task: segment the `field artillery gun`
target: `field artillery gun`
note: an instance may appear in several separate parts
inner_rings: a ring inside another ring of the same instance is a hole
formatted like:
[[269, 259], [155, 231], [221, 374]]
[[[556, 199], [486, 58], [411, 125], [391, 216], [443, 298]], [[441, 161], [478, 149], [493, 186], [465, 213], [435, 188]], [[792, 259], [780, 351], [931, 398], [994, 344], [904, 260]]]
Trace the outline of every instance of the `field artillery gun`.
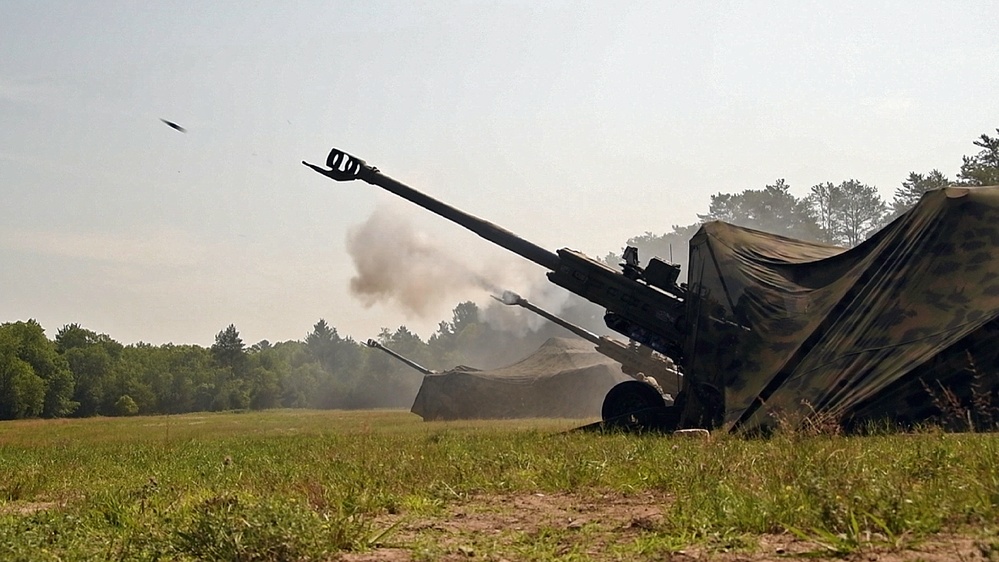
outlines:
[[[689, 297], [686, 285], [677, 283], [681, 267], [654, 257], [644, 267], [640, 265], [637, 248], [626, 247], [620, 272], [575, 250], [564, 248], [551, 252], [498, 226], [453, 207], [386, 176], [360, 159], [334, 148], [328, 156], [325, 168], [303, 161], [304, 165], [336, 181], [361, 180], [379, 187], [460, 225], [480, 236], [545, 268], [549, 281], [607, 309], [603, 318], [608, 328], [669, 358], [677, 365], [683, 365], [687, 354], [689, 335], [688, 317]], [[672, 405], [668, 405], [660, 392], [650, 385], [639, 381], [626, 381], [616, 386], [608, 393], [609, 405], [603, 416], [606, 424], [633, 428], [670, 430], [685, 427], [715, 427], [721, 422], [724, 410], [721, 392], [712, 385], [695, 383], [687, 373]]]
[[373, 339], [368, 339], [365, 343], [370, 348], [381, 350], [410, 367], [418, 371], [424, 375], [435, 375], [442, 373], [439, 371], [428, 369], [404, 356], [384, 346], [375, 340]]
[[[501, 297], [493, 295], [494, 299], [508, 306], [515, 305], [530, 311], [562, 327], [593, 344], [597, 352], [621, 364], [622, 371], [637, 381], [649, 384], [658, 390], [668, 405], [673, 403], [673, 398], [680, 390], [682, 383], [682, 377], [671, 360], [654, 352], [648, 347], [633, 343], [628, 345], [607, 336], [601, 336], [537, 306], [521, 296], [511, 291], [504, 291]], [[602, 414], [604, 418], [608, 419], [620, 414], [621, 407], [615, 403], [615, 395], [631, 385], [625, 385], [613, 394], [609, 394], [605, 400]]]

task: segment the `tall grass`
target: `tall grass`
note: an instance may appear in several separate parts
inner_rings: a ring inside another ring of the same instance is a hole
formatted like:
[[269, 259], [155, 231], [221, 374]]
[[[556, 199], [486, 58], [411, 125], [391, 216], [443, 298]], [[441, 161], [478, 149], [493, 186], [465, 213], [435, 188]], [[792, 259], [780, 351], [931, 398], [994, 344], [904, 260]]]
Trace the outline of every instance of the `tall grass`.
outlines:
[[499, 422], [425, 423], [405, 412], [276, 412], [128, 418], [7, 422], [0, 424], [0, 560], [172, 559], [181, 560], [316, 560], [372, 546], [392, 531], [376, 519], [385, 513], [427, 518], [440, 515], [450, 503], [476, 497], [519, 493], [634, 494], [653, 492], [662, 499], [663, 521], [645, 530], [646, 538], [669, 538], [672, 544], [688, 544], [762, 533], [796, 533], [843, 552], [875, 535], [883, 542], [994, 525], [999, 519], [999, 437], [993, 434], [947, 434], [939, 432], [858, 437], [784, 434], [752, 441], [723, 435], [697, 441], [658, 436], [564, 432], [571, 423], [539, 420]]

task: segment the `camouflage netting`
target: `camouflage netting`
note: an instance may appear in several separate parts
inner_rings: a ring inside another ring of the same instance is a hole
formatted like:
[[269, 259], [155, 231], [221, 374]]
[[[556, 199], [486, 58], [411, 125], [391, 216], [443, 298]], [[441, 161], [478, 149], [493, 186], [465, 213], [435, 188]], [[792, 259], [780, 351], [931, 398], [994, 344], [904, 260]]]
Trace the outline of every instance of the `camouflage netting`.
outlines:
[[581, 419], [599, 417], [603, 397], [612, 386], [630, 378], [622, 373], [620, 365], [595, 351], [593, 345], [581, 339], [550, 338], [532, 355], [513, 365], [489, 371], [459, 368], [437, 375], [426, 375], [411, 410], [426, 420], [489, 419], [545, 417]]
[[902, 424], [941, 418], [947, 403], [965, 408], [968, 418], [993, 415], [982, 405], [995, 404], [999, 341], [999, 188], [949, 188], [928, 192], [917, 206], [852, 250], [794, 240], [718, 222], [705, 224], [690, 242], [690, 293], [702, 296], [691, 301], [692, 320], [684, 366], [690, 380], [705, 383], [705, 393], [721, 403], [715, 423], [731, 428], [754, 429], [775, 425], [777, 419], [796, 420], [816, 411], [827, 413], [849, 425], [885, 418]]

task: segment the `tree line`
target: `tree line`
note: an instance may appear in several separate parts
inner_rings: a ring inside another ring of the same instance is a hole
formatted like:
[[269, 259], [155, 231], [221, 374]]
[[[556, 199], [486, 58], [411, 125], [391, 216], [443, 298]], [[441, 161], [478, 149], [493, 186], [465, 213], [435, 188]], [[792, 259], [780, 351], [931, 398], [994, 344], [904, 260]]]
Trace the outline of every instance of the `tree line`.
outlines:
[[[0, 324], [0, 419], [176, 414], [185, 412], [280, 408], [351, 409], [410, 407], [422, 381], [421, 374], [381, 351], [341, 335], [322, 318], [302, 340], [271, 343], [266, 340], [246, 346], [234, 324], [219, 331], [212, 346], [166, 344], [157, 346], [144, 343], [124, 345], [107, 336], [74, 324], [65, 325], [49, 340], [43, 327], [33, 320]], [[554, 326], [521, 335], [496, 329], [482, 319], [480, 308], [470, 300], [454, 307], [451, 320], [440, 322], [437, 330], [426, 342], [402, 325], [394, 331], [382, 329], [376, 341], [429, 369], [441, 371], [460, 365], [488, 368], [509, 364], [525, 356], [552, 335], [564, 335]], [[577, 316], [590, 313], [582, 309], [563, 313]]]
[[[698, 215], [699, 222], [688, 225], [673, 225], [672, 230], [662, 234], [647, 232], [628, 240], [626, 245], [638, 247], [641, 256], [657, 256], [675, 261], [685, 268], [687, 243], [703, 222], [718, 220], [745, 227], [795, 238], [852, 248], [915, 205], [926, 191], [952, 185], [973, 186], [999, 185], [999, 128], [996, 136], [982, 135], [972, 143], [979, 149], [976, 154], [964, 156], [955, 181], [936, 169], [922, 173], [912, 172], [903, 180], [890, 201], [883, 200], [875, 187], [856, 179], [820, 183], [811, 187], [807, 196], [797, 197], [790, 192], [791, 186], [781, 178], [761, 189], [747, 189], [739, 193], [720, 193], [712, 195], [708, 212]], [[620, 254], [610, 253], [603, 259], [614, 266], [622, 260]]]
[[[0, 324], [0, 419], [112, 416], [274, 408], [314, 408], [325, 409], [409, 407], [423, 379], [420, 374], [378, 350], [340, 334], [321, 318], [303, 340], [245, 345], [234, 324], [219, 331], [212, 346], [125, 344], [76, 324], [64, 325], [51, 340], [34, 319]], [[804, 198], [794, 197], [785, 181], [735, 194], [713, 194], [708, 212], [698, 216], [701, 221], [718, 220], [793, 237], [849, 247], [855, 245], [914, 205], [927, 190], [950, 185], [999, 185], [999, 138], [984, 134], [973, 143], [982, 150], [964, 158], [955, 182], [935, 169], [927, 173], [910, 172], [889, 202], [882, 200], [875, 188], [854, 179], [816, 184]], [[383, 329], [377, 338], [378, 342], [430, 369], [443, 370], [465, 364], [481, 368], [497, 367], [520, 359], [549, 337], [565, 334], [549, 323], [537, 331], [520, 334], [492, 328], [472, 301], [455, 306], [450, 321], [442, 321], [426, 342], [402, 325], [394, 331]], [[687, 243], [701, 222], [658, 235], [649, 232], [626, 241], [647, 256], [671, 257], [674, 244], [678, 251], [673, 259], [685, 266]], [[560, 314], [581, 325], [594, 322], [593, 307], [574, 296]], [[611, 253], [604, 259], [613, 266], [620, 262], [620, 255]]]

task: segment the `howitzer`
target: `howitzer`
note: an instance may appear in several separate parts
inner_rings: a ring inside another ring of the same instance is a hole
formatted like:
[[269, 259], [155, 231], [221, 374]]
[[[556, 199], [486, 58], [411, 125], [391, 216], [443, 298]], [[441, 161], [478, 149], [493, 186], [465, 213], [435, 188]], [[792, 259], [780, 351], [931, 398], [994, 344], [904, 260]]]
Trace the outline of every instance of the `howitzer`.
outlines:
[[[618, 271], [575, 250], [563, 248], [554, 253], [532, 243], [498, 226], [448, 205], [384, 175], [361, 160], [334, 148], [327, 157], [327, 169], [302, 161], [304, 165], [336, 181], [361, 180], [391, 192], [449, 220], [549, 270], [547, 277], [553, 283], [605, 308], [604, 321], [609, 328], [670, 358], [678, 365], [683, 365], [686, 355], [685, 342], [688, 330], [686, 318], [687, 296], [686, 286], [677, 284], [680, 267], [653, 257], [644, 268], [639, 264], [637, 248], [628, 247], [624, 254], [623, 271]], [[700, 424], [702, 419], [714, 419], [716, 412], [700, 412], [706, 402], [696, 399], [695, 393], [682, 393], [677, 398], [678, 404], [664, 417], [669, 421], [659, 422], [663, 417], [657, 412], [665, 407], [661, 395], [648, 385], [637, 381], [627, 381], [618, 386], [629, 385], [615, 403], [632, 410], [631, 414], [656, 411], [655, 415], [627, 415], [630, 421], [642, 426], [655, 425]], [[689, 377], [685, 377], [685, 387], [689, 386]]]
[[409, 366], [425, 375], [436, 375], [441, 373], [438, 371], [428, 369], [400, 354], [384, 346], [375, 340], [369, 339], [365, 342], [368, 347], [381, 350]]
[[650, 347], [634, 344], [626, 344], [606, 336], [601, 336], [568, 321], [535, 305], [519, 295], [510, 291], [505, 291], [501, 297], [493, 295], [493, 298], [506, 305], [516, 305], [532, 312], [568, 330], [574, 334], [594, 344], [596, 351], [620, 364], [624, 373], [636, 379], [654, 385], [670, 403], [680, 389], [682, 376], [668, 359], [653, 352]]

